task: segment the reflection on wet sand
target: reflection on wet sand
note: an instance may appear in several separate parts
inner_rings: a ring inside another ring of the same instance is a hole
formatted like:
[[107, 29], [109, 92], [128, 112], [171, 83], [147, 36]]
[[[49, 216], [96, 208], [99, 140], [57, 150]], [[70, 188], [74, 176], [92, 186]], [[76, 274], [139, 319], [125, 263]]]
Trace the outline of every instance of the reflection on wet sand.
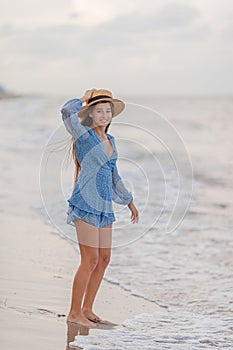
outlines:
[[[74, 350], [68, 345], [72, 342], [79, 336], [85, 336], [89, 335], [89, 331], [91, 328], [81, 325], [77, 323], [69, 322], [68, 320], [67, 325], [67, 337], [66, 350]], [[119, 325], [112, 323], [110, 324], [97, 324], [95, 328], [94, 329], [106, 330], [110, 330], [114, 328]], [[81, 350], [82, 350], [82, 348], [76, 347], [76, 349]]]
[[74, 348], [70, 348], [69, 345], [70, 342], [74, 341], [75, 337], [79, 335], [83, 335], [84, 336], [89, 334], [89, 328], [85, 326], [77, 324], [78, 323], [67, 322], [67, 343], [66, 350], [71, 350]]

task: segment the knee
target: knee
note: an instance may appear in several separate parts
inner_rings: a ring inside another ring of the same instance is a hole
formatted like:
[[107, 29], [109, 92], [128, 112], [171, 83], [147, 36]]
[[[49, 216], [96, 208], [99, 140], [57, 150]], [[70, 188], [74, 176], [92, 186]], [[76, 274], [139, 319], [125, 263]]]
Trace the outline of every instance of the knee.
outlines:
[[82, 264], [84, 267], [85, 268], [90, 272], [91, 272], [95, 269], [98, 264], [99, 260], [98, 257], [91, 257], [93, 258], [85, 259], [85, 261], [82, 261]]
[[110, 255], [107, 254], [105, 255], [100, 256], [98, 263], [98, 267], [103, 268], [101, 269], [105, 269], [108, 265], [110, 261]]

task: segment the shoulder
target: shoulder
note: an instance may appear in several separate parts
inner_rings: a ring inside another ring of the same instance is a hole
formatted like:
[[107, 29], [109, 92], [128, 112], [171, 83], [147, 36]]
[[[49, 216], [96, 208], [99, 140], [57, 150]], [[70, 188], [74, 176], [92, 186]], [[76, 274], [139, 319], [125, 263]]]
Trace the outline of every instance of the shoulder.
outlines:
[[114, 140], [116, 138], [114, 136], [108, 133], [105, 134], [107, 135], [112, 139]]

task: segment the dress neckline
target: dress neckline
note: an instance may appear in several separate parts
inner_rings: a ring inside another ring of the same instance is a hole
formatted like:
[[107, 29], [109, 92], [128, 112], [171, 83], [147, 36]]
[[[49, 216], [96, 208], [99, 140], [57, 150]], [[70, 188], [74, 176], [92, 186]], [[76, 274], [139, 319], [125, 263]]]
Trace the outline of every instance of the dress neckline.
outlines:
[[113, 151], [112, 155], [109, 156], [107, 153], [102, 140], [100, 138], [96, 131], [92, 128], [91, 128], [94, 133], [98, 139], [101, 143], [103, 147], [104, 151], [106, 155], [109, 159], [115, 154], [115, 149], [113, 144], [112, 139], [110, 136], [110, 134], [106, 133], [105, 133], [107, 137], [111, 144]]

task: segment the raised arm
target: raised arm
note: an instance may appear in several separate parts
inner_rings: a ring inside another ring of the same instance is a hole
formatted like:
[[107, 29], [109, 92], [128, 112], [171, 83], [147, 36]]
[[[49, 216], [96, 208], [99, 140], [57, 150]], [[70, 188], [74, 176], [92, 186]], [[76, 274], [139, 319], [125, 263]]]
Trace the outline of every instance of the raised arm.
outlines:
[[87, 128], [79, 122], [78, 113], [81, 110], [83, 102], [84, 102], [89, 99], [94, 89], [90, 90], [87, 90], [82, 98], [75, 98], [68, 101], [63, 105], [61, 109], [62, 119], [66, 128], [67, 131], [73, 136], [74, 136], [75, 140], [86, 133], [87, 132]]
[[63, 106], [61, 110], [62, 118], [63, 121], [67, 131], [73, 136], [74, 136], [75, 140], [79, 138], [82, 135], [87, 132], [87, 129], [80, 122], [77, 114], [80, 110], [82, 106], [82, 102], [79, 98], [75, 98], [66, 102]]

